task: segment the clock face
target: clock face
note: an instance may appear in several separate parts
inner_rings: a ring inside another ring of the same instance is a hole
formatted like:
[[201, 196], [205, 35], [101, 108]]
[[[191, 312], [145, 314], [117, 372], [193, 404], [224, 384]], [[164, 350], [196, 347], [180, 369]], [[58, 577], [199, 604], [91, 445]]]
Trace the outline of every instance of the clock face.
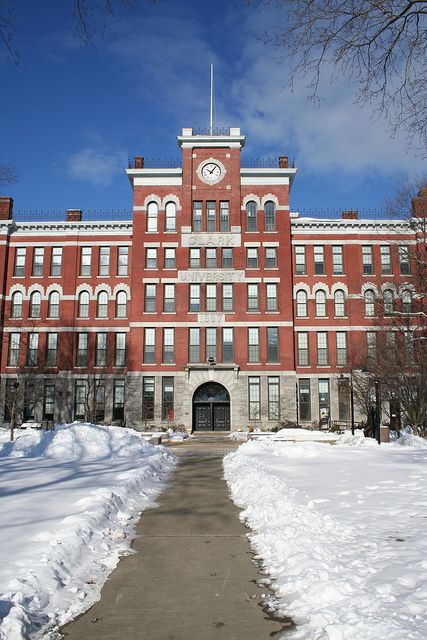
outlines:
[[214, 162], [208, 162], [203, 166], [201, 170], [201, 174], [204, 180], [211, 182], [218, 181], [221, 177], [222, 172], [220, 166]]

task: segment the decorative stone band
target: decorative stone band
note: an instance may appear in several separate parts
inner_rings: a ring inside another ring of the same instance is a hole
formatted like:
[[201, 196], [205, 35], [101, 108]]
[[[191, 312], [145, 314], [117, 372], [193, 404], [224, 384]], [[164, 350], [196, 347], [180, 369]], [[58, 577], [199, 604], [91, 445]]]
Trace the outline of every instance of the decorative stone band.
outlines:
[[244, 282], [245, 280], [245, 272], [242, 270], [232, 270], [228, 271], [224, 270], [190, 270], [188, 271], [178, 271], [178, 282], [200, 283], [205, 282], [215, 283], [217, 282], [221, 283]]
[[241, 247], [241, 234], [225, 233], [222, 234], [218, 233], [188, 233], [190, 234], [182, 233], [181, 240], [181, 246], [186, 247]]

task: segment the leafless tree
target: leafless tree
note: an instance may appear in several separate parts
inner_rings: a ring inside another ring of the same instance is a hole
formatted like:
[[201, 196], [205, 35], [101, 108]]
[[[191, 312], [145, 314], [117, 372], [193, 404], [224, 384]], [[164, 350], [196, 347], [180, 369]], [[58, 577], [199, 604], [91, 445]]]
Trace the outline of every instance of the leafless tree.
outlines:
[[307, 84], [315, 101], [321, 99], [319, 90], [322, 73], [332, 68], [331, 81], [341, 76], [347, 77], [355, 88], [355, 99], [358, 103], [372, 105], [375, 111], [386, 115], [394, 132], [398, 127], [405, 131], [409, 141], [423, 155], [427, 153], [427, 77], [426, 72], [427, 34], [427, 2], [423, 0], [357, 0], [350, 2], [346, 0], [246, 0], [246, 4], [255, 4], [259, 6], [278, 6], [283, 13], [283, 18], [276, 28], [264, 36], [266, 42], [271, 42], [278, 48], [280, 60], [289, 66], [289, 78], [292, 86], [301, 76]]
[[12, 183], [16, 181], [16, 172], [15, 167], [9, 164], [4, 163], [0, 161], [0, 185], [4, 184], [8, 184]]

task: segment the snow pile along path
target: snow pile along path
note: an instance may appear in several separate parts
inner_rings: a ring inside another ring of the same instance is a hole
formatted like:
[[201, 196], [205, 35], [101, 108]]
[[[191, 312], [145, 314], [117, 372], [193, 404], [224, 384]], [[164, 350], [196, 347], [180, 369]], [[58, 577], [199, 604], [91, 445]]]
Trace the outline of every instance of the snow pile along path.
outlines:
[[236, 505], [243, 509], [241, 517], [252, 530], [250, 540], [256, 555], [268, 572], [276, 596], [270, 605], [280, 613], [292, 618], [296, 626], [283, 637], [295, 640], [424, 640], [427, 636], [427, 555], [425, 482], [427, 478], [427, 450], [422, 446], [369, 445], [356, 435], [347, 445], [344, 438], [339, 446], [320, 443], [249, 442], [224, 458], [225, 477]]
[[145, 443], [137, 432], [129, 429], [76, 423], [48, 433], [29, 429], [19, 435], [15, 443], [0, 444], [0, 461], [1, 485], [0, 518], [2, 530], [2, 544], [0, 548], [0, 640], [14, 640], [47, 638], [52, 631], [86, 609], [98, 599], [102, 585], [122, 554], [129, 553], [133, 523], [142, 511], [154, 505], [155, 498], [164, 487], [164, 480], [174, 464], [174, 457], [163, 448]]

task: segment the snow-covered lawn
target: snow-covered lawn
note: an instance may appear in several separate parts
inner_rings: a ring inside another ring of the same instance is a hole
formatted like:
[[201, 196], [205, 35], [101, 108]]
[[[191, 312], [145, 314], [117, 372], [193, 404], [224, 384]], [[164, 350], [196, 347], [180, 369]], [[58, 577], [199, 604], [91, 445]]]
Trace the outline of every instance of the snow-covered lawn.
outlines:
[[283, 637], [295, 640], [426, 640], [427, 633], [427, 442], [405, 435], [401, 443], [377, 445], [372, 439], [342, 436], [337, 444], [257, 441], [244, 444], [224, 459], [225, 476], [235, 504], [243, 509], [241, 516], [252, 530], [250, 537], [253, 548], [269, 574], [275, 594], [273, 605], [279, 612], [292, 618], [296, 627]]
[[76, 424], [48, 433], [29, 429], [18, 433], [15, 443], [7, 443], [8, 432], [0, 429], [0, 640], [47, 637], [50, 632], [88, 607], [99, 598], [100, 589], [121, 555], [128, 552], [132, 536], [132, 528], [138, 514], [154, 504], [155, 498], [164, 487], [164, 480], [174, 464], [174, 457], [163, 448], [145, 443], [139, 434], [129, 429]]

